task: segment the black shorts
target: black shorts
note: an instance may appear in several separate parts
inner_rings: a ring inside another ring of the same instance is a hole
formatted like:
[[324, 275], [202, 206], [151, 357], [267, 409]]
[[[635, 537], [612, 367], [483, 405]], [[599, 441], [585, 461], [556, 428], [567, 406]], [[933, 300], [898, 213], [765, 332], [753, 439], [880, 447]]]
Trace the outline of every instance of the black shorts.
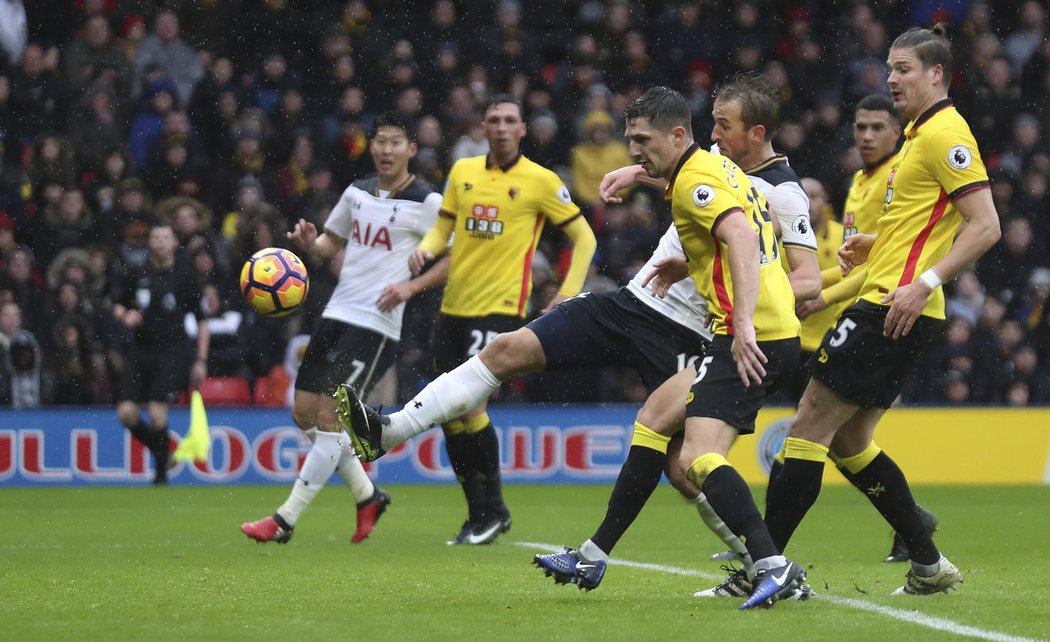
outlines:
[[798, 338], [757, 342], [767, 361], [764, 365], [766, 374], [761, 384], [745, 387], [739, 376], [731, 350], [733, 338], [726, 335], [716, 335], [704, 358], [698, 364], [698, 375], [692, 386], [686, 410], [686, 417], [703, 417], [720, 419], [737, 429], [740, 434], [754, 433], [756, 417], [770, 393], [799, 376], [799, 362], [800, 344]]
[[147, 345], [130, 345], [125, 358], [125, 366], [119, 384], [118, 401], [151, 402], [172, 403], [178, 398], [179, 394], [187, 389], [189, 382], [189, 374], [195, 349], [187, 342], [177, 342], [169, 344]]
[[908, 334], [896, 340], [882, 335], [888, 307], [861, 300], [843, 312], [834, 329], [829, 332], [808, 363], [812, 376], [825, 384], [841, 396], [864, 408], [878, 407], [889, 408], [900, 393], [905, 379], [915, 368], [924, 353], [943, 332], [944, 321], [921, 315]]
[[435, 321], [431, 344], [432, 363], [435, 375], [450, 371], [478, 353], [500, 333], [513, 331], [521, 327], [524, 321], [521, 317], [495, 314], [482, 317], [459, 317], [440, 313]]
[[625, 288], [613, 291], [583, 294], [567, 300], [526, 326], [537, 335], [544, 350], [548, 371], [600, 366], [619, 366], [635, 368], [650, 393], [670, 377], [703, 356], [707, 345], [699, 335], [668, 319], [640, 301]]
[[323, 395], [331, 395], [341, 383], [348, 383], [355, 386], [362, 397], [366, 396], [371, 388], [393, 364], [396, 358], [398, 343], [380, 333], [332, 319], [322, 318], [318, 322], [312, 335], [295, 380], [295, 389]]

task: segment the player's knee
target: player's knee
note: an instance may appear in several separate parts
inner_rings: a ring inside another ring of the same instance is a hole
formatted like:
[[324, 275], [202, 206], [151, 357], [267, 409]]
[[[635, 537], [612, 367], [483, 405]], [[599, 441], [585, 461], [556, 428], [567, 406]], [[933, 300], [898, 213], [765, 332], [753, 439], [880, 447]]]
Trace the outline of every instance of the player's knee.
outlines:
[[309, 407], [310, 405], [297, 400], [293, 406], [292, 411], [292, 419], [301, 430], [306, 430], [317, 425], [319, 419], [317, 410], [313, 407]]
[[117, 408], [117, 416], [119, 421], [126, 426], [131, 426], [138, 422], [139, 416], [139, 411], [137, 405], [130, 403], [121, 403]]
[[482, 349], [479, 356], [484, 364], [494, 376], [501, 380], [514, 375], [541, 369], [543, 356], [541, 347], [534, 334], [529, 330], [523, 328], [515, 331], [499, 334]]
[[697, 494], [695, 487], [686, 477], [679, 458], [669, 458], [666, 464], [665, 473], [670, 483], [681, 495], [687, 499], [693, 499]]

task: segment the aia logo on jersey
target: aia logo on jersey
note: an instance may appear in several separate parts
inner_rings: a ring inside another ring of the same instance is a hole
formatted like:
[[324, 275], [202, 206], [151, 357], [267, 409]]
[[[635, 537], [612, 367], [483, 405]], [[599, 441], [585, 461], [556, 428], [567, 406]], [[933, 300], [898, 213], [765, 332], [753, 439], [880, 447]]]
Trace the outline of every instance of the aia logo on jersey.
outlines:
[[384, 248], [388, 251], [392, 251], [392, 243], [389, 229], [383, 225], [374, 225], [370, 222], [366, 224], [363, 230], [359, 221], [355, 218], [352, 227], [351, 241], [363, 246], [371, 248]]

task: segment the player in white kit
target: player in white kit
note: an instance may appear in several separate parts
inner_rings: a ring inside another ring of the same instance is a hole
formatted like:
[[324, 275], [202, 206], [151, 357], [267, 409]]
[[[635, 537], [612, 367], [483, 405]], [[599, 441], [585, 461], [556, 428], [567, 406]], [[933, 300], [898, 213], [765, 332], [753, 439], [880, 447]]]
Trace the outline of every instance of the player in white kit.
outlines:
[[313, 333], [295, 381], [293, 419], [313, 442], [287, 500], [271, 516], [241, 525], [242, 532], [260, 542], [289, 542], [298, 519], [335, 470], [346, 481], [357, 503], [357, 529], [351, 540], [355, 544], [365, 539], [391, 500], [388, 494], [375, 487], [365, 472], [337, 418], [333, 393], [340, 384], [352, 386], [363, 396], [395, 361], [406, 300], [416, 293], [443, 282], [448, 266], [447, 259], [438, 262], [432, 269], [409, 281], [408, 257], [435, 222], [442, 196], [407, 170], [417, 148], [411, 123], [391, 112], [376, 118], [370, 149], [378, 175], [356, 181], [346, 189], [326, 221], [321, 235], [313, 224], [301, 219], [288, 236], [298, 247], [313, 256], [332, 257], [346, 247], [338, 283]]

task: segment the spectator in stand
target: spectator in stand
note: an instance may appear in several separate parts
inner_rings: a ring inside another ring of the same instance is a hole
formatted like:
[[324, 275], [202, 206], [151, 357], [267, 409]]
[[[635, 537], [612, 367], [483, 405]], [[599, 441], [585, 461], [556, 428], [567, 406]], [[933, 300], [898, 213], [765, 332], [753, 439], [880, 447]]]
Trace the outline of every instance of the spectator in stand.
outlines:
[[170, 79], [163, 77], [149, 83], [144, 94], [143, 108], [136, 114], [131, 123], [128, 138], [128, 147], [137, 168], [144, 168], [150, 146], [163, 136], [165, 121], [169, 114], [178, 109], [175, 86]]
[[1026, 281], [1028, 272], [1033, 266], [1047, 266], [1047, 257], [1038, 253], [1034, 245], [1034, 237], [1031, 224], [1027, 218], [1015, 216], [1003, 222], [1002, 240], [978, 261], [977, 269], [982, 283], [992, 292], [1008, 301], [1012, 301], [1019, 297]]
[[10, 252], [6, 258], [4, 267], [0, 274], [4, 284], [4, 288], [11, 292], [11, 301], [17, 305], [19, 313], [18, 318], [20, 328], [24, 319], [27, 327], [34, 328], [39, 326], [45, 298], [45, 292], [43, 288], [43, 282], [35, 268], [35, 258], [29, 249], [19, 247]]
[[117, 91], [124, 95], [129, 89], [131, 70], [123, 51], [113, 38], [109, 20], [104, 14], [92, 14], [87, 17], [80, 32], [74, 40], [63, 48], [62, 58], [64, 75], [74, 90], [82, 90], [95, 81], [103, 79], [111, 83]]
[[48, 133], [38, 138], [33, 145], [25, 171], [31, 188], [36, 195], [45, 184], [57, 184], [64, 188], [72, 187], [76, 182], [77, 170], [72, 147], [67, 139], [61, 135]]
[[1011, 61], [1013, 72], [1019, 76], [1025, 65], [1042, 44], [1047, 34], [1046, 17], [1046, 10], [1041, 2], [1037, 0], [1026, 0], [1020, 7], [1019, 19], [1020, 23], [1017, 28], [1004, 40], [1004, 51]]
[[62, 251], [68, 248], [84, 248], [98, 239], [98, 221], [88, 205], [81, 189], [71, 188], [63, 191], [61, 198], [57, 206], [46, 206], [36, 224], [34, 243], [37, 258], [41, 266], [50, 265], [51, 261]]
[[70, 103], [70, 90], [68, 84], [57, 70], [57, 48], [46, 48], [38, 43], [30, 43], [24, 49], [20, 65], [11, 77], [11, 103], [14, 129], [19, 137], [19, 146], [31, 143], [45, 133], [67, 131], [68, 121], [67, 109]]
[[963, 101], [973, 123], [974, 136], [987, 148], [987, 154], [998, 154], [1009, 139], [1013, 122], [1024, 106], [1020, 89], [1011, 79], [1011, 67], [1008, 58], [1004, 56], [997, 56], [988, 61], [984, 67], [984, 73], [979, 85], [973, 88], [971, 95]]
[[112, 81], [99, 79], [85, 88], [74, 108], [70, 120], [72, 142], [74, 153], [82, 160], [92, 159], [98, 150], [122, 144], [126, 141], [126, 130], [122, 108], [114, 88]]
[[191, 98], [195, 84], [203, 77], [204, 71], [200, 54], [179, 38], [179, 20], [173, 11], [160, 11], [154, 20], [153, 30], [142, 42], [136, 50], [133, 66], [132, 85], [132, 97], [138, 97], [143, 91], [146, 72], [154, 65], [159, 66], [175, 86], [175, 96], [180, 104], [187, 104]]
[[459, 135], [451, 148], [449, 162], [454, 163], [460, 159], [486, 155], [489, 150], [489, 144], [487, 140], [480, 113], [473, 112], [462, 121]]
[[584, 118], [580, 132], [580, 142], [571, 149], [571, 162], [573, 194], [577, 203], [589, 212], [601, 206], [601, 199], [598, 193], [598, 185], [605, 174], [617, 168], [632, 164], [627, 148], [620, 138], [613, 136], [613, 119], [607, 112], [595, 110], [588, 113]]

